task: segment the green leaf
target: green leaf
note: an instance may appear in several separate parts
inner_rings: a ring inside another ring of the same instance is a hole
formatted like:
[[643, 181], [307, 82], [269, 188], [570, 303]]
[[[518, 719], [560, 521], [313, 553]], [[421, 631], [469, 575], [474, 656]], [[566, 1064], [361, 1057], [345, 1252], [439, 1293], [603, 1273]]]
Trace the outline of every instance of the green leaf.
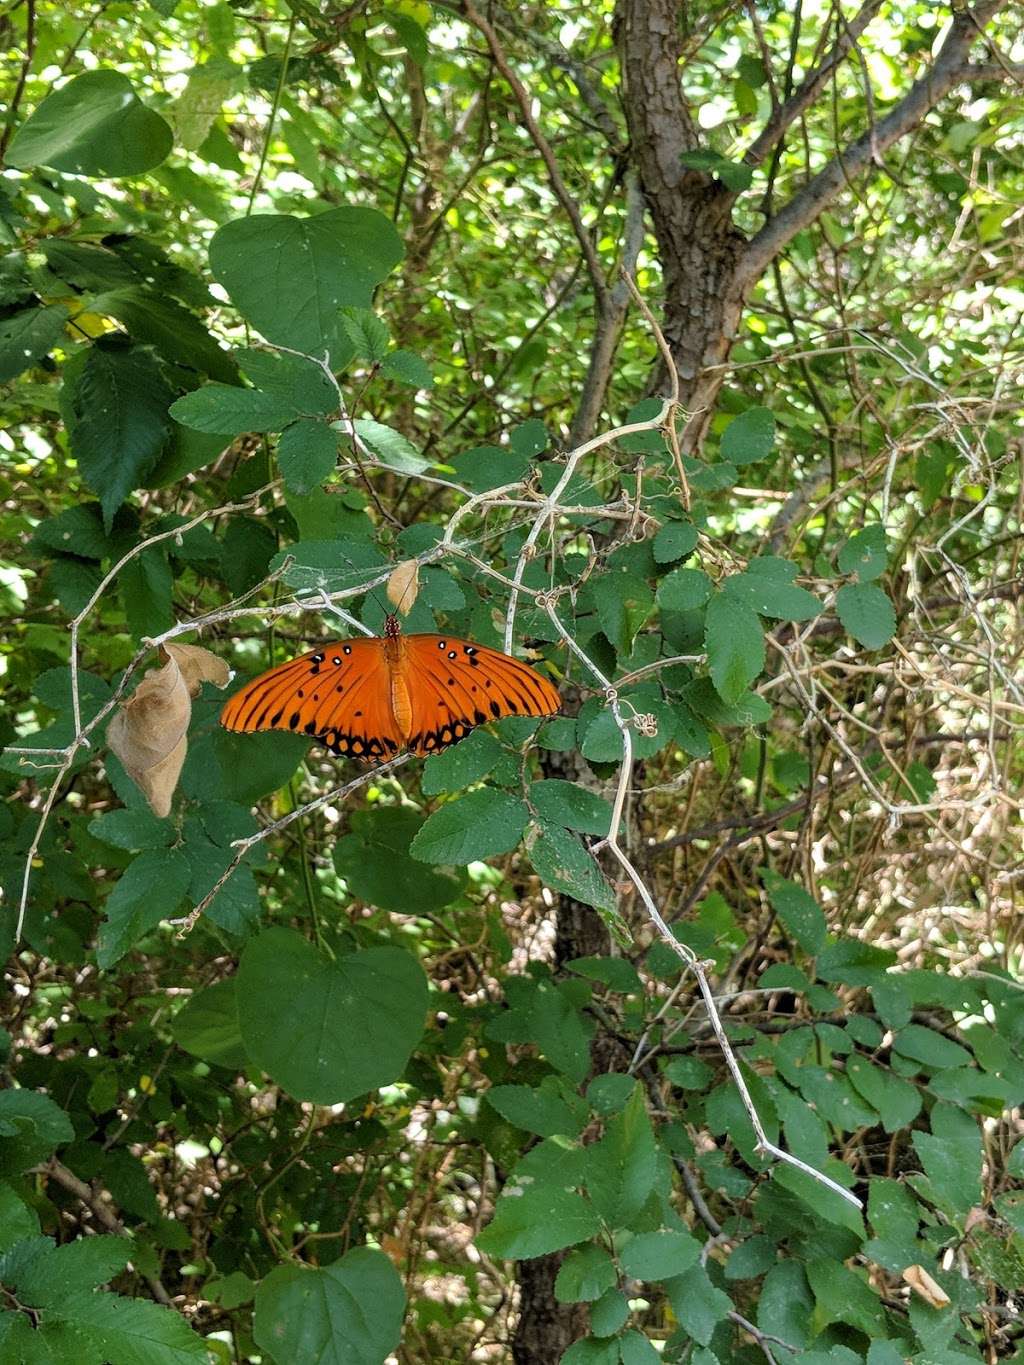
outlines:
[[711, 724], [724, 728], [731, 726], [749, 726], [767, 723], [771, 719], [772, 711], [768, 702], [755, 693], [745, 692], [733, 703], [728, 705], [718, 696], [710, 679], [703, 676], [688, 684], [684, 690], [687, 704], [700, 716]]
[[328, 1105], [346, 1101], [398, 1078], [422, 1035], [427, 1007], [427, 982], [421, 967], [407, 951], [388, 947], [371, 948], [332, 961], [295, 931], [275, 926], [247, 942], [237, 974], [237, 1006], [243, 1044], [250, 1058], [295, 1098]]
[[459, 791], [479, 781], [492, 770], [504, 753], [501, 743], [486, 730], [474, 730], [465, 739], [443, 751], [427, 758], [423, 766], [421, 789], [424, 796], [432, 796], [442, 793]]
[[192, 70], [185, 88], [172, 105], [171, 114], [178, 144], [188, 151], [197, 151], [206, 140], [227, 99], [233, 94], [244, 79], [243, 69], [223, 58], [213, 57]]
[[526, 1032], [527, 1040], [535, 1042], [551, 1064], [578, 1084], [582, 1082], [590, 1067], [590, 1044], [594, 1030], [592, 1024], [580, 1012], [578, 998], [572, 994], [569, 985], [557, 986], [542, 982], [536, 990]]
[[836, 596], [836, 606], [840, 621], [849, 634], [868, 649], [879, 649], [895, 634], [897, 621], [892, 603], [885, 593], [873, 583], [847, 584], [840, 588]]
[[800, 1068], [799, 1079], [801, 1093], [821, 1118], [843, 1132], [852, 1132], [861, 1127], [873, 1127], [876, 1121], [875, 1109], [866, 1104], [845, 1076], [813, 1065], [806, 1065]]
[[705, 628], [705, 642], [711, 679], [718, 694], [726, 704], [736, 703], [764, 668], [765, 656], [764, 635], [757, 615], [750, 609], [736, 603], [723, 593], [717, 593], [708, 604]]
[[661, 527], [655, 535], [652, 547], [655, 562], [659, 564], [670, 563], [686, 557], [695, 549], [698, 542], [698, 534], [696, 528], [689, 522], [669, 522]]
[[876, 1237], [912, 1247], [916, 1240], [920, 1218], [920, 1207], [908, 1187], [895, 1179], [880, 1177], [872, 1177], [869, 1184], [868, 1213], [870, 1222]]
[[647, 618], [653, 605], [653, 596], [647, 582], [635, 574], [614, 569], [596, 575], [588, 585], [603, 632], [621, 656], [627, 654], [631, 648], [634, 637]]
[[107, 1293], [74, 1294], [54, 1304], [49, 1311], [98, 1346], [104, 1359], [115, 1365], [188, 1365], [191, 1361], [206, 1365], [208, 1358], [206, 1345], [177, 1311], [144, 1300], [123, 1298]]
[[800, 886], [769, 871], [764, 878], [771, 905], [789, 934], [805, 952], [813, 955], [821, 951], [825, 944], [827, 935], [827, 926], [824, 914], [814, 899]]
[[730, 1281], [757, 1278], [769, 1271], [777, 1262], [777, 1248], [772, 1239], [766, 1236], [755, 1235], [740, 1243], [730, 1255], [725, 1267], [725, 1278]]
[[673, 1084], [683, 1089], [706, 1090], [713, 1078], [714, 1073], [709, 1066], [698, 1058], [685, 1056], [672, 1059], [664, 1068], [664, 1074]]
[[166, 359], [188, 369], [208, 374], [215, 379], [229, 384], [237, 379], [237, 368], [231, 355], [222, 349], [199, 320], [173, 298], [139, 286], [131, 286], [102, 294], [91, 301], [90, 311], [119, 319], [134, 339], [151, 345]]
[[607, 1290], [590, 1308], [590, 1321], [591, 1331], [595, 1336], [606, 1337], [614, 1336], [625, 1324], [630, 1311], [628, 1302], [622, 1292], [615, 1288]]
[[606, 880], [593, 856], [576, 835], [557, 825], [538, 822], [538, 833], [529, 848], [530, 859], [539, 876], [551, 889], [563, 893], [598, 909], [614, 914], [617, 902], [614, 890]]
[[119, 576], [119, 585], [129, 631], [135, 636], [155, 635], [172, 627], [175, 621], [172, 605], [173, 577], [163, 546], [153, 546], [140, 554], [123, 567]]
[[387, 8], [384, 12], [400, 43], [406, 50], [412, 60], [421, 66], [425, 64], [428, 58], [429, 52], [427, 35], [423, 27], [405, 12]]
[[728, 189], [738, 192], [750, 187], [753, 177], [753, 168], [742, 163], [732, 161], [711, 150], [700, 149], [681, 153], [680, 160], [683, 165], [693, 169], [709, 171], [718, 177]]
[[940, 444], [937, 448], [921, 451], [915, 460], [914, 478], [920, 492], [923, 509], [928, 512], [948, 486], [954, 465], [948, 450]]
[[62, 304], [47, 307], [33, 307], [20, 310], [0, 319], [0, 383], [13, 379], [47, 354], [62, 334], [70, 314]]
[[264, 796], [285, 786], [295, 772], [309, 746], [308, 738], [281, 732], [267, 732], [251, 735], [241, 735], [218, 730], [198, 737], [191, 743], [181, 779], [182, 789], [189, 798], [206, 801], [226, 799], [248, 807]]
[[476, 1246], [486, 1254], [509, 1259], [528, 1259], [554, 1252], [590, 1239], [600, 1231], [600, 1221], [595, 1211], [579, 1194], [555, 1185], [534, 1182], [519, 1184], [513, 1179], [498, 1200], [493, 1220], [476, 1238]]
[[314, 1269], [291, 1265], [277, 1266], [260, 1284], [256, 1294], [253, 1334], [257, 1344], [279, 1365], [380, 1365], [399, 1344], [406, 1296], [398, 1273], [384, 1253], [368, 1247], [358, 1247], [324, 1268]]
[[720, 586], [724, 594], [733, 601], [770, 618], [800, 621], [812, 619], [823, 611], [823, 604], [811, 593], [793, 583], [797, 568], [794, 563], [772, 556], [751, 558], [746, 571], [725, 578]]
[[88, 828], [91, 835], [112, 846], [131, 851], [166, 847], [175, 837], [175, 832], [170, 820], [159, 819], [148, 810], [117, 809], [93, 818]]
[[387, 562], [374, 544], [350, 536], [333, 539], [303, 539], [274, 555], [268, 566], [273, 572], [282, 567], [288, 558], [294, 561], [282, 574], [282, 580], [290, 586], [303, 589], [332, 591], [362, 583], [373, 577], [373, 571], [382, 568]]
[[18, 1290], [19, 1298], [36, 1307], [57, 1308], [69, 1294], [78, 1294], [106, 1284], [126, 1267], [132, 1252], [132, 1243], [128, 1238], [104, 1235], [78, 1239], [57, 1247], [47, 1238], [36, 1238], [34, 1245], [37, 1252], [9, 1271], [6, 1263], [0, 1264], [0, 1277]]
[[560, 1267], [555, 1280], [554, 1295], [557, 1301], [562, 1303], [589, 1302], [597, 1299], [617, 1282], [617, 1274], [615, 1265], [607, 1251], [596, 1245], [590, 1245], [570, 1252]]
[[115, 519], [114, 536], [109, 536], [103, 530], [101, 509], [98, 504], [89, 502], [72, 506], [55, 516], [43, 520], [36, 526], [30, 547], [35, 550], [41, 547], [53, 551], [95, 560], [115, 555], [118, 535], [127, 528], [121, 524], [136, 515], [128, 508]]
[[509, 851], [517, 846], [529, 819], [529, 810], [524, 802], [508, 793], [495, 789], [481, 789], [444, 805], [430, 816], [411, 843], [410, 850], [413, 857], [428, 863], [461, 865]]
[[487, 1091], [486, 1098], [491, 1107], [515, 1127], [542, 1137], [561, 1135], [574, 1138], [581, 1132], [587, 1116], [586, 1106], [579, 1103], [578, 1098], [565, 1091], [555, 1077], [546, 1077], [538, 1087], [518, 1085], [497, 1085]]
[[5, 1252], [16, 1243], [28, 1238], [33, 1238], [39, 1235], [39, 1223], [37, 1213], [27, 1205], [23, 1201], [7, 1183], [0, 1183], [0, 1253]]
[[191, 1054], [205, 1061], [234, 1070], [243, 1070], [249, 1062], [243, 1045], [238, 1020], [235, 977], [232, 977], [196, 992], [172, 1019], [171, 1034], [177, 1044]]
[[860, 1055], [847, 1060], [846, 1073], [852, 1085], [879, 1114], [886, 1132], [893, 1133], [910, 1125], [922, 1109], [922, 1097], [915, 1086]]
[[611, 1117], [623, 1110], [631, 1097], [634, 1089], [634, 1077], [621, 1073], [610, 1073], [593, 1078], [587, 1087], [586, 1095], [587, 1101], [594, 1113], [603, 1118]]
[[771, 411], [764, 407], [753, 407], [733, 418], [726, 427], [721, 440], [720, 451], [721, 458], [741, 467], [765, 459], [773, 452], [775, 438], [775, 420]]
[[430, 914], [451, 903], [461, 892], [462, 882], [450, 874], [427, 868], [410, 854], [410, 844], [425, 822], [412, 808], [380, 807], [352, 813], [348, 832], [335, 843], [334, 867], [346, 881], [351, 894], [379, 908], [404, 914]]
[[121, 177], [140, 174], [160, 164], [169, 155], [173, 139], [169, 125], [140, 101], [127, 77], [113, 70], [93, 70], [80, 75], [46, 97], [16, 133], [6, 157], [9, 165], [24, 169], [41, 165], [65, 172], [89, 176]]
[[387, 352], [389, 341], [388, 329], [384, 322], [374, 314], [371, 309], [347, 307], [340, 310], [341, 323], [351, 345], [355, 357], [372, 364], [378, 364], [383, 360]]
[[579, 784], [560, 779], [544, 779], [531, 783], [528, 793], [528, 800], [543, 820], [585, 833], [607, 835], [611, 823], [612, 807], [608, 801]]
[[[977, 1120], [950, 1104], [938, 1103], [933, 1107], [930, 1119], [932, 1133], [913, 1131], [912, 1141], [928, 1179], [928, 1188], [939, 1204], [961, 1218], [981, 1202], [982, 1143]], [[911, 1183], [917, 1185], [917, 1179], [911, 1176]]]
[[156, 464], [170, 428], [168, 409], [172, 395], [155, 363], [146, 351], [133, 346], [122, 337], [101, 338], [89, 351], [71, 399], [75, 417], [71, 432], [71, 449], [87, 484], [99, 495], [105, 529], [109, 535], [115, 511], [134, 488], [141, 487]]
[[632, 1097], [623, 1112], [608, 1123], [604, 1137], [586, 1149], [586, 1184], [592, 1203], [606, 1223], [613, 1227], [624, 1226], [639, 1213], [653, 1189], [658, 1167], [658, 1154], [642, 1090], [638, 1082]]
[[479, 447], [461, 453], [450, 460], [456, 478], [470, 489], [477, 491], [485, 491], [522, 481], [529, 469], [529, 461], [509, 450], [493, 447]]
[[384, 465], [401, 473], [413, 475], [423, 472], [430, 464], [404, 436], [390, 427], [370, 419], [358, 419], [351, 423], [356, 433], [372, 454]]
[[689, 611], [698, 609], [703, 606], [711, 594], [713, 586], [711, 579], [701, 570], [683, 567], [673, 570], [660, 581], [657, 591], [657, 603], [665, 611]]
[[838, 557], [838, 567], [843, 574], [856, 574], [861, 583], [876, 579], [885, 571], [888, 559], [888, 549], [885, 528], [876, 523], [851, 536], [840, 549]]
[[299, 414], [293, 403], [277, 394], [216, 383], [210, 383], [176, 400], [170, 407], [170, 415], [181, 424], [199, 431], [227, 436], [278, 431], [292, 423]]
[[306, 357], [253, 348], [243, 348], [235, 352], [239, 366], [255, 387], [275, 396], [298, 412], [308, 416], [324, 416], [336, 414], [339, 402], [337, 390], [321, 364]]
[[710, 1342], [716, 1326], [732, 1308], [732, 1303], [727, 1294], [712, 1284], [703, 1266], [695, 1265], [681, 1275], [665, 1283], [665, 1291], [681, 1327], [699, 1344], [706, 1345]]
[[843, 1322], [860, 1330], [870, 1337], [884, 1337], [886, 1333], [885, 1312], [877, 1296], [861, 1276], [827, 1255], [808, 1259], [805, 1268], [816, 1303], [814, 1321], [819, 1331], [834, 1322]]
[[820, 980], [831, 983], [836, 982], [849, 986], [872, 986], [890, 981], [899, 986], [899, 977], [889, 977], [886, 969], [896, 962], [896, 954], [890, 950], [880, 948], [857, 939], [840, 938], [823, 949], [819, 955], [817, 965], [817, 973]]
[[700, 1243], [688, 1233], [663, 1228], [658, 1231], [640, 1234], [625, 1245], [620, 1256], [621, 1265], [625, 1274], [650, 1282], [669, 1279], [686, 1271], [697, 1261], [700, 1254]]
[[337, 434], [325, 423], [314, 418], [301, 418], [285, 427], [278, 444], [278, 463], [287, 488], [302, 496], [324, 482], [334, 470], [337, 462], [338, 446]]
[[811, 1336], [810, 1317], [814, 1302], [802, 1264], [795, 1259], [784, 1259], [769, 1270], [762, 1285], [757, 1310], [757, 1324], [760, 1329], [790, 1343], [799, 1350], [807, 1345]]
[[909, 1024], [897, 1033], [893, 1041], [893, 1050], [902, 1056], [921, 1063], [928, 1069], [937, 1070], [971, 1065], [971, 1055], [965, 1048], [932, 1029], [919, 1024]]
[[588, 957], [573, 959], [563, 965], [570, 970], [591, 980], [597, 981], [607, 985], [613, 990], [627, 994], [640, 992], [642, 988], [640, 977], [632, 963], [623, 958], [613, 957]]
[[620, 1365], [619, 1341], [615, 1339], [607, 1340], [589, 1336], [573, 1342], [560, 1358], [559, 1365]]
[[420, 356], [409, 350], [399, 348], [389, 353], [384, 359], [381, 365], [382, 373], [407, 386], [419, 389], [432, 387], [434, 382], [433, 375], [428, 365]]
[[9, 1175], [17, 1174], [50, 1156], [57, 1147], [73, 1140], [74, 1130], [66, 1113], [47, 1095], [27, 1089], [5, 1089], [0, 1092], [0, 1174]]
[[100, 929], [97, 957], [98, 966], [105, 970], [119, 961], [146, 932], [177, 911], [188, 889], [191, 873], [189, 862], [181, 850], [151, 849], [140, 853], [124, 871], [108, 897], [104, 907], [106, 918]]
[[210, 263], [214, 276], [226, 290], [237, 308], [268, 340], [320, 359], [329, 352], [333, 369], [341, 368], [353, 354], [340, 310], [345, 307], [371, 308], [373, 290], [403, 258], [403, 247], [394, 225], [383, 215], [369, 208], [344, 206], [306, 218], [275, 214], [260, 214], [234, 220], [218, 229], [210, 244]]
[[510, 434], [510, 448], [515, 455], [530, 461], [545, 451], [550, 444], [551, 438], [543, 422], [535, 417], [514, 426]]
[[[631, 1329], [618, 1338], [621, 1365], [660, 1365], [663, 1359], [650, 1340], [635, 1329]], [[696, 1356], [691, 1356], [691, 1365], [702, 1365]]]

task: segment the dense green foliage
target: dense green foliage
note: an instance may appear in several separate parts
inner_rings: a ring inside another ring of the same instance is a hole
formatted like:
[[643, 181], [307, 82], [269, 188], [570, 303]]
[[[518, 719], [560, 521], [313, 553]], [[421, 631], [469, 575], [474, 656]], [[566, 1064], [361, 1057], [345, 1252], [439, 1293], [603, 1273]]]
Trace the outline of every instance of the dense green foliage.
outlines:
[[[8, 960], [0, 1120], [0, 1365], [536, 1361], [523, 1329], [544, 1319], [530, 1264], [555, 1253], [544, 1311], [563, 1316], [566, 1365], [962, 1362], [1017, 1358], [1024, 1265], [1024, 994], [1019, 942], [1021, 351], [1021, 113], [1012, 17], [996, 14], [980, 69], [812, 215], [751, 286], [706, 436], [679, 451], [686, 415], [650, 392], [660, 336], [634, 306], [586, 431], [577, 403], [610, 316], [595, 305], [591, 255], [614, 293], [624, 260], [655, 316], [672, 269], [631, 227], [633, 181], [610, 8], [550, 3], [503, 15], [409, 0], [323, 10], [302, 0], [113, 4], [82, 12], [21, 2], [2, 7], [16, 83], [1, 142], [0, 394], [5, 610], [0, 934]], [[368, 773], [291, 734], [232, 735], [218, 727], [222, 680], [180, 684], [168, 815], [115, 755], [120, 708], [149, 670], [178, 668], [161, 644], [200, 643], [244, 680], [322, 640], [381, 628], [389, 574], [412, 559], [421, 572], [404, 630], [441, 630], [521, 653], [561, 684], [564, 713], [542, 724], [513, 715], [437, 755]], [[704, 143], [680, 158], [708, 192], [737, 194], [731, 221], [747, 237], [924, 75], [947, 22], [932, 4], [870, 5], [874, 20], [763, 164], [743, 150], [842, 32], [824, 5], [679, 6], [683, 85]], [[535, 134], [494, 53], [525, 83]], [[581, 237], [541, 151], [555, 158]]]

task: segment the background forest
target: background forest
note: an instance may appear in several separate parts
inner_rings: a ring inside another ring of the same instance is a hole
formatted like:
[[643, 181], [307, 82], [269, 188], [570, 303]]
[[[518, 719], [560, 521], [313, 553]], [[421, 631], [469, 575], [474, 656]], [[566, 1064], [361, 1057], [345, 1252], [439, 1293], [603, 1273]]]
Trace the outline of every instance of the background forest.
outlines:
[[[148, 0], [0, 0], [6, 110], [0, 123], [0, 456], [3, 466], [0, 932], [7, 962], [0, 1043], [0, 1365], [378, 1364], [665, 1365], [955, 1365], [1022, 1358], [1024, 1266], [1021, 553], [1024, 341], [1024, 44], [1019, 6], [1004, 0], [631, 0], [486, 6], [482, 0]], [[216, 724], [226, 694], [271, 664], [382, 624], [389, 580], [404, 594], [404, 631], [449, 631], [529, 660], [559, 684], [564, 710], [548, 722], [509, 717], [437, 755], [367, 771], [293, 734], [232, 735]]]

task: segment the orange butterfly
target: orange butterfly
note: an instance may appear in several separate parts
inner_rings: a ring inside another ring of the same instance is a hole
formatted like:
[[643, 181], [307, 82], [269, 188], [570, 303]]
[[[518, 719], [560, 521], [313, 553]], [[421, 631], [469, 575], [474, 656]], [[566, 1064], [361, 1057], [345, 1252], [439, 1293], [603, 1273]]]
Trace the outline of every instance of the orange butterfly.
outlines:
[[443, 634], [402, 634], [397, 616], [386, 615], [384, 635], [333, 642], [264, 673], [230, 698], [221, 711], [220, 721], [227, 729], [247, 733], [275, 728], [309, 735], [335, 753], [371, 762], [384, 760], [406, 747], [416, 755], [429, 755], [457, 742], [477, 726], [508, 715], [544, 717], [556, 713], [561, 702], [556, 687], [533, 668], [501, 652]]

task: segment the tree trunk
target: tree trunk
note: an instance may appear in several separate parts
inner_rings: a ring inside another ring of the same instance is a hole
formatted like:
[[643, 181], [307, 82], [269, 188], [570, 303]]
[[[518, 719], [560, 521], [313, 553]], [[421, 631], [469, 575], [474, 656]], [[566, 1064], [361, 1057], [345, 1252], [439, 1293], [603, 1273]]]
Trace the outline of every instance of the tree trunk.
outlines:
[[[685, 453], [695, 453], [704, 439], [724, 373], [723, 369], [738, 325], [744, 297], [738, 269], [747, 242], [730, 220], [736, 194], [707, 173], [683, 165], [682, 157], [698, 147], [697, 131], [683, 97], [679, 73], [680, 27], [678, 0], [621, 0], [616, 19], [616, 34], [620, 51], [624, 106], [631, 140], [630, 148], [657, 239], [664, 280], [663, 330], [677, 366], [682, 404], [695, 414], [682, 436]], [[663, 392], [668, 384], [663, 368], [654, 377], [652, 388]]]
[[562, 1252], [518, 1262], [517, 1269], [520, 1300], [520, 1311], [512, 1343], [512, 1359], [516, 1365], [556, 1365], [562, 1355], [574, 1342], [587, 1335], [589, 1315], [585, 1304], [562, 1304], [554, 1298], [554, 1282], [566, 1254]]

